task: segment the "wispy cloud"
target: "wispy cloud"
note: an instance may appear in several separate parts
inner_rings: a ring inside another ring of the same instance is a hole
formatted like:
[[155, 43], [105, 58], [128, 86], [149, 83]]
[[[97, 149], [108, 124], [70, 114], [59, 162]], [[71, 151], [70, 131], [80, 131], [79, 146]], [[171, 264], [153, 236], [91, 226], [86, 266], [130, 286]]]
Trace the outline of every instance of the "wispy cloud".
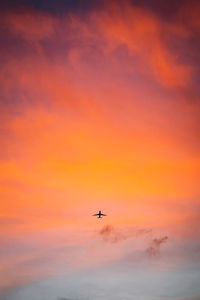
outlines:
[[146, 251], [149, 255], [153, 256], [157, 255], [160, 251], [161, 246], [167, 242], [169, 238], [167, 237], [169, 236], [163, 236], [165, 237], [158, 238], [154, 238], [151, 243], [149, 247], [146, 250]]
[[[198, 261], [199, 211], [199, 141], [200, 104], [199, 100], [199, 3], [195, 1], [179, 1], [172, 16], [163, 19], [151, 5], [144, 6], [138, 1], [100, 1], [98, 6], [86, 12], [65, 10], [59, 15], [36, 8], [10, 9], [0, 13], [1, 63], [0, 86], [0, 154], [1, 244], [0, 263], [1, 267], [0, 288], [16, 285], [55, 275], [63, 271], [73, 271], [81, 266], [86, 267], [119, 259], [136, 252], [150, 262], [148, 255], [156, 256], [168, 242], [171, 228], [172, 235], [182, 239], [189, 247], [181, 263]], [[114, 212], [105, 226], [90, 217], [88, 212], [100, 206]], [[96, 235], [94, 239], [83, 234], [82, 230]], [[175, 261], [181, 252], [177, 245]], [[178, 207], [179, 202], [187, 204], [185, 208]], [[157, 238], [152, 239], [149, 227]], [[168, 230], [159, 231], [161, 227]], [[60, 236], [63, 228], [64, 235]]]
[[99, 231], [99, 235], [104, 239], [104, 241], [112, 243], [117, 243], [121, 241], [126, 240], [133, 237], [138, 237], [151, 232], [151, 229], [139, 229], [129, 228], [117, 229], [115, 228], [111, 225], [106, 225]]

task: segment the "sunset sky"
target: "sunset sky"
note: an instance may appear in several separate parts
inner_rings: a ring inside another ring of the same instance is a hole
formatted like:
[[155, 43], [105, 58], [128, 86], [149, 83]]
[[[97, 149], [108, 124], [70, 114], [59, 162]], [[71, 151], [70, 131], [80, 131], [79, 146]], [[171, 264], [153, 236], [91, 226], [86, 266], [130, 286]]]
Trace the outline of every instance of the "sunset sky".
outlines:
[[[1, 65], [0, 80], [0, 300], [200, 300], [200, 137], [200, 1], [130, 0], [85, 1], [77, 0], [18, 0], [0, 4], [0, 61]], [[100, 220], [91, 216], [100, 210], [108, 215]]]

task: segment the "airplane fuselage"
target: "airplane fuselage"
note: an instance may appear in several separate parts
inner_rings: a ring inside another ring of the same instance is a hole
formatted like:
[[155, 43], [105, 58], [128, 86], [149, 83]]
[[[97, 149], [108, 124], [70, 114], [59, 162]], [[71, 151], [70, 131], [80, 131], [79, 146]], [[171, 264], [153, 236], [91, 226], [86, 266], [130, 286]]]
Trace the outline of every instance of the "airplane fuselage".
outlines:
[[101, 211], [99, 211], [98, 218], [102, 218], [102, 214]]

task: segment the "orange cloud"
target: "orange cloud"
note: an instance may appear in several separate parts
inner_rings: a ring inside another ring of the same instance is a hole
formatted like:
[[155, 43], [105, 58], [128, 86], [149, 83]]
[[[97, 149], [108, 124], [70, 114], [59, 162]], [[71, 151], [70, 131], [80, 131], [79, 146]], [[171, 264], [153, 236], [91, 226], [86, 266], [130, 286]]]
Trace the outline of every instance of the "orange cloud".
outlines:
[[[12, 12], [5, 14], [3, 21], [9, 35], [3, 37], [7, 42], [7, 48], [0, 76], [2, 84], [1, 89], [2, 100], [0, 117], [1, 123], [0, 183], [1, 213], [0, 220], [3, 230], [0, 237], [2, 241], [7, 241], [11, 238], [21, 239], [26, 243], [28, 234], [32, 236], [44, 232], [44, 240], [48, 231], [54, 230], [59, 234], [61, 228], [70, 228], [66, 235], [78, 233], [80, 239], [82, 229], [100, 232], [102, 226], [89, 217], [97, 210], [104, 208], [109, 217], [110, 223], [123, 229], [127, 226], [151, 227], [164, 237], [162, 229], [173, 229], [174, 235], [192, 236], [191, 230], [186, 230], [186, 222], [194, 213], [193, 208], [198, 207], [199, 185], [199, 102], [193, 100], [191, 86], [195, 86], [194, 93], [197, 94], [196, 77], [194, 64], [173, 40], [177, 40], [188, 47], [188, 40], [192, 35], [190, 28], [198, 28], [197, 21], [186, 27], [181, 20], [182, 12], [172, 21], [161, 20], [156, 14], [149, 10], [133, 6], [128, 2], [122, 6], [113, 2], [102, 9], [88, 13], [87, 18], [71, 14], [67, 14], [59, 18], [49, 14], [30, 10], [21, 12]], [[25, 249], [22, 256], [13, 253], [11, 261], [8, 255], [1, 259], [2, 269], [13, 275], [13, 283], [7, 279], [5, 284], [12, 285], [17, 279], [17, 272], [11, 268], [11, 264], [23, 265], [21, 283], [25, 278], [27, 273], [36, 278], [42, 270], [33, 266], [35, 258], [38, 262], [37, 267], [44, 259], [45, 270], [42, 277], [50, 274], [45, 257], [46, 248], [42, 245], [35, 253]], [[110, 248], [98, 249], [99, 245], [92, 244], [86, 255], [84, 266], [103, 261], [103, 252], [107, 260], [124, 256], [127, 250]], [[55, 242], [62, 247], [64, 243], [56, 238], [47, 237], [50, 247]], [[111, 227], [103, 231], [113, 240], [117, 239]], [[69, 256], [74, 260], [81, 256], [77, 249], [77, 256]], [[49, 260], [53, 257], [56, 266], [56, 257], [50, 253]], [[96, 254], [92, 260], [90, 256], [94, 249]], [[65, 252], [61, 250], [61, 259], [65, 258]], [[185, 203], [185, 208], [181, 207], [180, 203]], [[82, 249], [82, 241], [77, 247]], [[109, 242], [105, 247], [113, 247]], [[191, 15], [195, 14], [191, 7]]]
[[50, 14], [46, 13], [39, 12], [31, 9], [27, 10], [27, 9], [22, 10], [21, 8], [21, 10], [10, 12], [4, 13], [3, 18], [3, 20], [7, 26], [10, 31], [11, 32], [15, 35], [26, 40], [31, 42], [35, 42], [49, 37], [54, 33], [55, 19]]
[[122, 5], [111, 2], [109, 9], [95, 16], [97, 23], [110, 44], [111, 49], [118, 47], [120, 44], [127, 46], [131, 55], [137, 58], [140, 62], [140, 70], [147, 74], [151, 71], [157, 80], [164, 85], [170, 87], [178, 87], [187, 86], [190, 80], [192, 69], [192, 67], [178, 60], [174, 50], [172, 51], [168, 45], [168, 40], [176, 38], [177, 39], [187, 37], [188, 34], [186, 29], [182, 25], [170, 24], [157, 18], [152, 12], [134, 7], [128, 2]]

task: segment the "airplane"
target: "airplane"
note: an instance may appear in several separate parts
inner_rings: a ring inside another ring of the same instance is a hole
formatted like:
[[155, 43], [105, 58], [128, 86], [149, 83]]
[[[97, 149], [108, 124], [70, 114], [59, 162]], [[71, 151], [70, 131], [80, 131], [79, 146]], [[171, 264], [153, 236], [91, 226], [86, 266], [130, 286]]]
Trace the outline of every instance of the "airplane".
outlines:
[[94, 214], [93, 216], [98, 216], [98, 218], [102, 218], [102, 216], [108, 216], [106, 214], [102, 214], [100, 210], [98, 214]]

